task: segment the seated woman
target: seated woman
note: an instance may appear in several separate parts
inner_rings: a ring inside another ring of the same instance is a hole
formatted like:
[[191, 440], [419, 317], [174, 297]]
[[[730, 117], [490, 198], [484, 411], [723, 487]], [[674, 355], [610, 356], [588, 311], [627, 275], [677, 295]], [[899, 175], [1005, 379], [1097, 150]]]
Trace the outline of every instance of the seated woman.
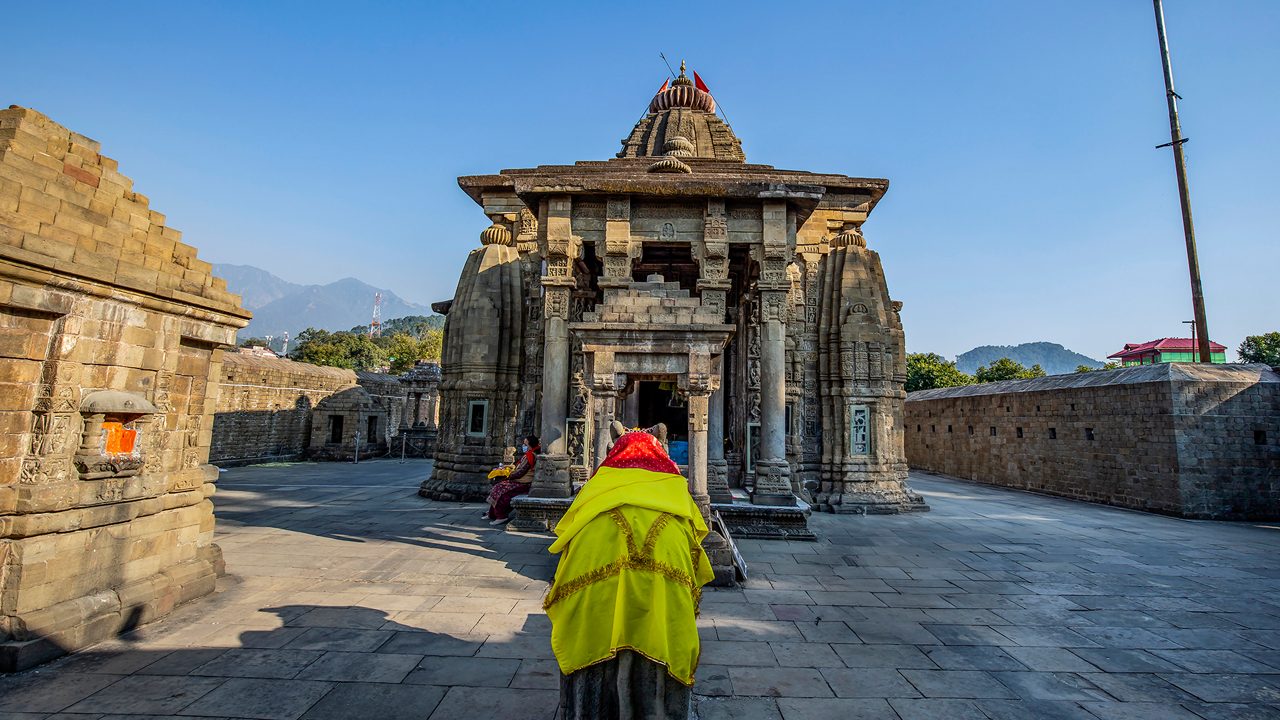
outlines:
[[487, 501], [490, 507], [483, 517], [491, 520], [490, 525], [502, 525], [510, 521], [511, 501], [517, 496], [526, 494], [530, 491], [537, 454], [540, 450], [539, 441], [536, 436], [524, 437], [519, 460], [505, 477], [497, 469], [488, 476], [498, 480], [491, 489]]
[[630, 431], [619, 438], [554, 530], [558, 536], [549, 551], [562, 554], [544, 605], [552, 624], [552, 647], [561, 670], [561, 718], [568, 720], [635, 718], [688, 718], [691, 711], [691, 688], [701, 648], [695, 621], [702, 586], [713, 578], [712, 568], [700, 545], [708, 529], [683, 477], [655, 437], [645, 431]]

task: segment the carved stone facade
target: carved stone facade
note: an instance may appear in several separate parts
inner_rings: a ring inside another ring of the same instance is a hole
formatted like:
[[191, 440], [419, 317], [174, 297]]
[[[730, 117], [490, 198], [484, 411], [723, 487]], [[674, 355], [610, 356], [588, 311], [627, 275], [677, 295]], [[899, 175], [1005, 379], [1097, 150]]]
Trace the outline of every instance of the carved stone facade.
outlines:
[[213, 538], [212, 496], [217, 472], [207, 464], [222, 352], [250, 316], [212, 271], [117, 170], [117, 162], [101, 155], [99, 144], [27, 109], [12, 107], [0, 113], [0, 407], [0, 671], [22, 669], [164, 615], [176, 605], [212, 591], [222, 558]]
[[[885, 180], [781, 170], [745, 162], [740, 142], [714, 111], [714, 101], [682, 76], [657, 96], [614, 160], [516, 170], [458, 180], [493, 222], [519, 226], [527, 240], [496, 254], [492, 245], [474, 252], [492, 254], [489, 266], [510, 265], [509, 285], [491, 286], [484, 315], [458, 309], [474, 304], [481, 266], [472, 259], [464, 270], [446, 328], [445, 347], [488, 347], [489, 366], [470, 365], [467, 386], [447, 381], [456, 369], [446, 354], [442, 401], [447, 408], [483, 398], [503, 411], [490, 417], [503, 424], [467, 467], [453, 458], [482, 442], [447, 424], [441, 428], [439, 466], [427, 489], [462, 479], [479, 493], [502, 445], [531, 430], [541, 436], [543, 447], [526, 518], [545, 524], [552, 498], [570, 498], [574, 479], [590, 474], [608, 446], [608, 424], [617, 419], [630, 426], [667, 423], [674, 456], [686, 457], [691, 490], [710, 511], [712, 501], [729, 523], [736, 506], [755, 508], [742, 527], [766, 525], [770, 507], [788, 515], [788, 530], [759, 535], [804, 537], [803, 514], [794, 513], [798, 494], [826, 512], [888, 512], [925, 509], [919, 497], [907, 489], [901, 425], [906, 352], [898, 309], [887, 290], [879, 257], [865, 247], [860, 228], [889, 185]], [[515, 412], [513, 398], [537, 404], [528, 415]], [[494, 352], [500, 343], [511, 343], [512, 353]]]

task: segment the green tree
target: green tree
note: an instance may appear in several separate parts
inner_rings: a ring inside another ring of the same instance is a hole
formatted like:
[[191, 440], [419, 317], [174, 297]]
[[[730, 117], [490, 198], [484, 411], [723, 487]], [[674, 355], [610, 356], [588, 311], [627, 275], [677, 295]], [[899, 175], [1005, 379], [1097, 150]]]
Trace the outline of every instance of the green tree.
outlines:
[[442, 353], [443, 329], [427, 329], [419, 339], [422, 346], [420, 353], [420, 359], [428, 361], [440, 362]]
[[257, 337], [251, 337], [241, 342], [239, 346], [243, 348], [264, 347], [268, 347], [268, 343], [265, 339]]
[[1099, 370], [1105, 370], [1118, 369], [1121, 365], [1117, 362], [1108, 362], [1099, 368], [1095, 368], [1085, 365], [1078, 365], [1074, 373], [1084, 373]]
[[1280, 332], [1274, 331], [1259, 335], [1247, 336], [1238, 348], [1240, 363], [1261, 363], [1273, 366], [1280, 366]]
[[319, 365], [359, 370], [375, 370], [387, 366], [387, 354], [374, 340], [364, 335], [358, 335], [346, 332], [331, 333], [327, 331], [309, 328], [298, 335], [296, 344], [289, 356], [295, 360]]
[[398, 333], [391, 336], [386, 343], [379, 343], [385, 350], [392, 374], [401, 374], [412, 368], [417, 361], [425, 359], [423, 356], [427, 348], [425, 343], [405, 333]]
[[907, 371], [906, 392], [936, 388], [953, 387], [973, 384], [973, 377], [957, 369], [956, 364], [935, 353], [908, 353], [907, 358]]
[[985, 367], [979, 367], [974, 375], [978, 383], [983, 383], [1017, 379], [1026, 379], [1040, 377], [1047, 375], [1038, 363], [1028, 368], [1009, 358], [1005, 357], [998, 360]]

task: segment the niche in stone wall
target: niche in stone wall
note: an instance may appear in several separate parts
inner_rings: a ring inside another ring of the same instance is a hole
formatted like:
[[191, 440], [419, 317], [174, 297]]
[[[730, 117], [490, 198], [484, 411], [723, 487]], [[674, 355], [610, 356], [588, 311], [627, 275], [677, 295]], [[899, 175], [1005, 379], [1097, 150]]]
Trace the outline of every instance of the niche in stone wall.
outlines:
[[488, 430], [488, 415], [489, 403], [487, 399], [473, 399], [468, 401], [467, 424], [466, 434], [470, 437], [484, 437]]
[[83, 427], [80, 446], [73, 461], [82, 480], [92, 480], [133, 476], [140, 472], [145, 463], [142, 440], [151, 416], [159, 410], [142, 396], [128, 392], [104, 390], [88, 394], [82, 401], [80, 409]]
[[849, 418], [849, 455], [871, 455], [870, 411], [867, 405], [855, 404], [848, 407]]

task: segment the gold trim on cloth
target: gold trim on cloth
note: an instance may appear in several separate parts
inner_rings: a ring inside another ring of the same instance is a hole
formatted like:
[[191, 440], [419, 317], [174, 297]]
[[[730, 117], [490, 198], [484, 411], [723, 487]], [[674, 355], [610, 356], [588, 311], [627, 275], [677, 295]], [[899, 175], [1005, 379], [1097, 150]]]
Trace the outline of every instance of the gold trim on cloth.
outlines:
[[[615, 509], [607, 513], [618, 526], [624, 536], [628, 552], [627, 556], [585, 573], [565, 582], [556, 584], [553, 592], [548, 595], [543, 604], [544, 611], [560, 601], [593, 584], [619, 575], [623, 569], [656, 573], [687, 587], [692, 594], [696, 613], [700, 603], [702, 592], [691, 575], [669, 564], [658, 561], [652, 556], [660, 534], [675, 516], [663, 512], [654, 522], [646, 534], [643, 549], [637, 548], [631, 525], [619, 510]], [[695, 569], [700, 549], [696, 544], [691, 550]]]

